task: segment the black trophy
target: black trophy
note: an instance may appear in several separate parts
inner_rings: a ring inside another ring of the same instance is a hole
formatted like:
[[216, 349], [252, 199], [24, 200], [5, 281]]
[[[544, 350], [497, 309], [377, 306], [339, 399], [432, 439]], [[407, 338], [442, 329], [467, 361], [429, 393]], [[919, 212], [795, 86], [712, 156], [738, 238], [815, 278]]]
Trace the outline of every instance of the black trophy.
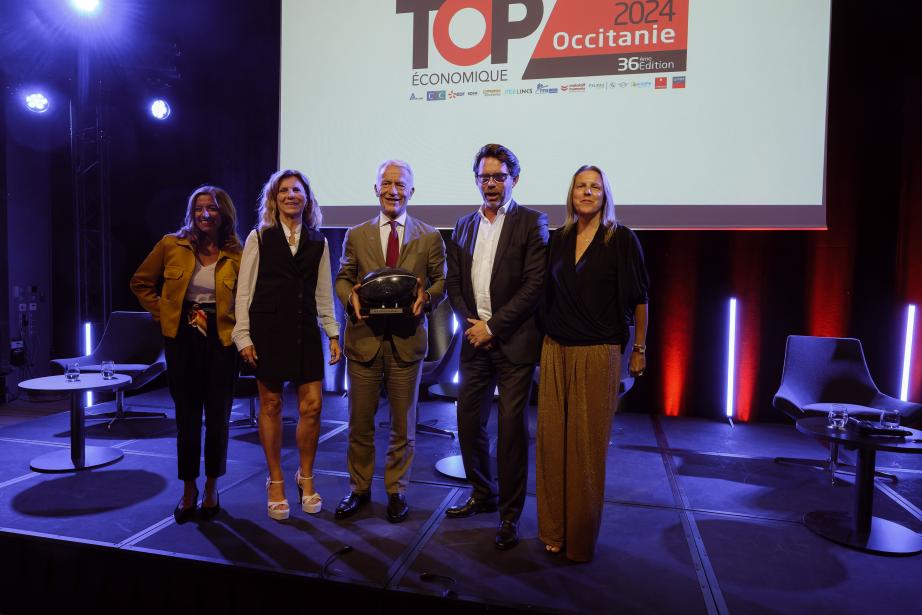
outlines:
[[361, 305], [361, 314], [365, 316], [398, 315], [412, 315], [412, 306], [418, 295], [416, 276], [408, 270], [397, 268], [383, 268], [367, 274], [362, 281], [362, 286], [357, 290]]

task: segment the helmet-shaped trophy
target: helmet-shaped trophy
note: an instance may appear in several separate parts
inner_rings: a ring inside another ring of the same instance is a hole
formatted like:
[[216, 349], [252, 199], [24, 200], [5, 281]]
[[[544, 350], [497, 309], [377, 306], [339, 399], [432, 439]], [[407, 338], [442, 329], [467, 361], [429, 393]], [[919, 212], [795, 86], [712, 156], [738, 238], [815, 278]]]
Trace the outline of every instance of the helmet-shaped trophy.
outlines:
[[358, 290], [358, 294], [361, 304], [361, 314], [369, 316], [381, 316], [408, 315], [412, 313], [412, 306], [418, 295], [418, 282], [416, 276], [410, 271], [399, 268], [382, 268], [366, 275], [362, 280], [362, 285]]

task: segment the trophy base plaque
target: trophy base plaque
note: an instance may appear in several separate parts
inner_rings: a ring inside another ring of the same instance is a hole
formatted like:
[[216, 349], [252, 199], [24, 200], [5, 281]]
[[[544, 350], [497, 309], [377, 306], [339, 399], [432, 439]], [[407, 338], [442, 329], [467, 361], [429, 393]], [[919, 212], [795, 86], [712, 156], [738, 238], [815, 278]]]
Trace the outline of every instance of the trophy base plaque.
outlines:
[[407, 307], [389, 307], [367, 308], [362, 307], [361, 312], [363, 316], [384, 316], [407, 315], [411, 314], [412, 312], [411, 308]]

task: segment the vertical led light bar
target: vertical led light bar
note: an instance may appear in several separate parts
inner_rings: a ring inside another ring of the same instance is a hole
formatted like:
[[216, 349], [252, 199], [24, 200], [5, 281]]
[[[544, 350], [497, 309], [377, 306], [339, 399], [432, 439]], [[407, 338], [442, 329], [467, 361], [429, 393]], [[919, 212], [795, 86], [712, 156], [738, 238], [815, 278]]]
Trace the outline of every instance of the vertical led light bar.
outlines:
[[[456, 316], [452, 314], [452, 335], [456, 334], [459, 324]], [[452, 378], [452, 382], [457, 384], [459, 381], [459, 371], [456, 371]]]
[[[88, 321], [84, 323], [84, 356], [90, 355], [92, 351], [92, 323]], [[86, 397], [86, 407], [92, 406], [93, 402], [93, 396], [92, 392], [87, 391], [85, 395]]]
[[900, 399], [903, 401], [908, 401], [908, 394], [913, 342], [916, 305], [910, 303], [907, 307], [907, 315], [904, 346], [902, 374], [900, 392]]
[[726, 401], [726, 416], [732, 419], [734, 412], [734, 389], [736, 365], [735, 357], [736, 349], [736, 336], [737, 302], [736, 298], [730, 298], [729, 303], [728, 339], [727, 374]]

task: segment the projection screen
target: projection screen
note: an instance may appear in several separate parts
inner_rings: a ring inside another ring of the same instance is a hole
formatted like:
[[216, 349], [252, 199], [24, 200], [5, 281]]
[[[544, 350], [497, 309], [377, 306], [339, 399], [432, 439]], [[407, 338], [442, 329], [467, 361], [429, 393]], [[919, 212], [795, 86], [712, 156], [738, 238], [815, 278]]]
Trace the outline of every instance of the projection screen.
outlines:
[[480, 203], [471, 163], [480, 145], [501, 142], [518, 154], [523, 169], [514, 193], [517, 202], [549, 212], [553, 224], [561, 224], [570, 177], [581, 164], [597, 164], [609, 174], [620, 219], [633, 228], [825, 228], [825, 146], [831, 0], [335, 0], [282, 0], [279, 165], [303, 170], [310, 179], [328, 226], [349, 226], [375, 215], [375, 172], [381, 160], [397, 158], [412, 164], [416, 191], [410, 205], [413, 214], [434, 225], [448, 227]]

